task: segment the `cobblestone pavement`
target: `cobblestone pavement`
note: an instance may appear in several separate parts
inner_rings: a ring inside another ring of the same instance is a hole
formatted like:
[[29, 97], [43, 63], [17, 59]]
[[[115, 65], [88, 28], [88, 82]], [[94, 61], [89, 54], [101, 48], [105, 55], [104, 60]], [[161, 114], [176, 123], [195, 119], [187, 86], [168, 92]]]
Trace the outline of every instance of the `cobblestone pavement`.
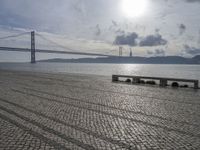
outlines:
[[0, 149], [73, 149], [84, 149], [88, 150], [93, 149], [111, 149], [148, 150], [161, 149], [200, 150], [200, 90], [188, 89], [179, 89], [163, 88], [148, 86], [132, 85], [112, 83], [109, 77], [85, 75], [36, 73], [26, 72], [0, 71]]

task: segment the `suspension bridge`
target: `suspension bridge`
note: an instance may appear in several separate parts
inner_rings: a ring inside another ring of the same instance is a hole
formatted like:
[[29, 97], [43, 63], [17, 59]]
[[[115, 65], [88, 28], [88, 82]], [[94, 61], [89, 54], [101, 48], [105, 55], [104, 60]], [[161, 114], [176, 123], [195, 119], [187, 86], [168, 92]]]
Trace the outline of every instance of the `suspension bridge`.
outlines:
[[[34, 32], [36, 31], [32, 31], [30, 32], [26, 32], [14, 35], [4, 37], [0, 37], [0, 40], [11, 38], [13, 38], [21, 36], [25, 34], [30, 34], [31, 36], [31, 48], [26, 48], [8, 47], [1, 47], [0, 45], [0, 51], [7, 51], [24, 52], [29, 52], [31, 55], [31, 63], [36, 63], [36, 51], [37, 53], [41, 53], [62, 54], [81, 55], [93, 56], [97, 56], [106, 57], [114, 56], [116, 55], [111, 55], [100, 53], [94, 53], [84, 52], [80, 52], [74, 49], [68, 47], [62, 46], [59, 44], [53, 41], [52, 41], [38, 33]], [[50, 42], [53, 43], [59, 47], [60, 47], [65, 50], [58, 50], [40, 49], [36, 49], [35, 35], [37, 35], [41, 37], [41, 38]]]

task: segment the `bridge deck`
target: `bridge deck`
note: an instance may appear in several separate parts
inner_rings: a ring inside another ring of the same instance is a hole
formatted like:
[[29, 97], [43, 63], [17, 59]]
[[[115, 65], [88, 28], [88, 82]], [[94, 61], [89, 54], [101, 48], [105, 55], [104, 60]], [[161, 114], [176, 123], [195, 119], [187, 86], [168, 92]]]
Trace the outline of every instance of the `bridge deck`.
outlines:
[[[110, 55], [98, 53], [81, 52], [76, 51], [60, 50], [56, 50], [40, 49], [36, 49], [36, 51], [34, 52], [39, 53], [52, 53], [61, 54], [65, 54], [80, 55], [95, 56], [101, 56], [105, 57], [112, 56], [116, 56], [114, 55]], [[31, 52], [31, 49], [25, 48], [21, 48], [5, 47], [0, 47], [0, 51], [9, 51], [24, 52]]]

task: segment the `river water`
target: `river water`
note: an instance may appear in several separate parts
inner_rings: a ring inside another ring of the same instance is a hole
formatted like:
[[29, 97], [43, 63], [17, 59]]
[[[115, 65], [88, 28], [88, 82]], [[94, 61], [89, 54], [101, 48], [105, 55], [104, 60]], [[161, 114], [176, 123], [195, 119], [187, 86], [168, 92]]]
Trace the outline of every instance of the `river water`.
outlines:
[[90, 64], [68, 63], [38, 63], [34, 64], [26, 63], [0, 63], [0, 69], [16, 70], [29, 71], [43, 72], [62, 73], [69, 73], [88, 74], [92, 74], [99, 75], [110, 76], [113, 74], [135, 75], [147, 76], [166, 77], [184, 78], [191, 79], [196, 79], [200, 80], [200, 65], [172, 65], [144, 64]]

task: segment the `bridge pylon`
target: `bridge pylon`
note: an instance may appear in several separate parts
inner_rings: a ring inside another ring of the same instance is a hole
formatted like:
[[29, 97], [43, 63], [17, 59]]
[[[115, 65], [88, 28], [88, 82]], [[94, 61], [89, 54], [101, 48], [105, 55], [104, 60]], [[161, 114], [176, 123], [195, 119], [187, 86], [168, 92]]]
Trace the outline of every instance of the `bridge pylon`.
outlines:
[[33, 30], [31, 33], [31, 63], [36, 63], [35, 56], [35, 33]]

